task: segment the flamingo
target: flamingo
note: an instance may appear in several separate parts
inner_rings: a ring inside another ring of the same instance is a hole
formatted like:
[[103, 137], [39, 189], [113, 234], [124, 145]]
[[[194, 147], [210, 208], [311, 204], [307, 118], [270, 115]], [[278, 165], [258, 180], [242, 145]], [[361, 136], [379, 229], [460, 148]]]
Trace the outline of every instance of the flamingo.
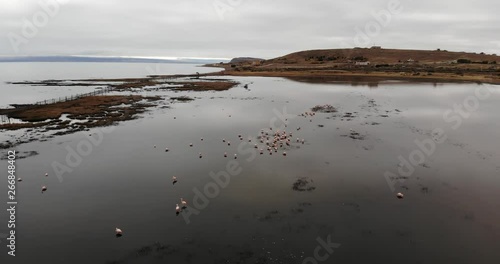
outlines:
[[176, 176], [173, 176], [172, 179], [174, 185], [177, 181], [177, 180]]
[[285, 150], [283, 153], [283, 156], [286, 156], [287, 154]]
[[397, 198], [399, 199], [403, 199], [404, 197], [405, 196], [401, 193], [397, 193]]
[[183, 198], [180, 198], [181, 202], [182, 208], [183, 209], [187, 208], [187, 203], [184, 199], [183, 201]]
[[190, 143], [190, 147], [193, 147], [193, 143]]
[[117, 228], [115, 228], [115, 232], [116, 236], [119, 236], [117, 237], [122, 236], [123, 231], [121, 229]]
[[225, 151], [224, 153], [224, 157], [227, 157], [227, 153]]
[[48, 189], [47, 188], [46, 186], [42, 186], [42, 192], [44, 192]]
[[21, 182], [23, 180], [20, 178], [18, 178], [18, 182]]
[[169, 150], [169, 148], [167, 148], [166, 147], [165, 152], [168, 152]]
[[222, 140], [225, 144], [226, 140], [225, 139]]
[[181, 210], [181, 209], [178, 204], [176, 204], [176, 208], [174, 209], [176, 209], [176, 213], [179, 214]]
[[46, 178], [48, 175], [48, 173], [45, 173]]
[[202, 153], [200, 151], [199, 156], [200, 160], [202, 157]]
[[237, 159], [237, 154], [234, 154], [234, 159]]

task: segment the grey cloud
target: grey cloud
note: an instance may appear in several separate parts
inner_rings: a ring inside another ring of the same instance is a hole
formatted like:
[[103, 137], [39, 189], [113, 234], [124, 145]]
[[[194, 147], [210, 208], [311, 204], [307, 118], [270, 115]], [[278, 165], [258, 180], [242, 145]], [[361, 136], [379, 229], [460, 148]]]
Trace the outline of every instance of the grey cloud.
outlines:
[[[372, 13], [386, 9], [390, 0], [277, 0], [273, 1], [255, 0], [185, 0], [181, 1], [163, 0], [64, 0], [67, 2], [45, 27], [39, 29], [38, 34], [20, 47], [18, 55], [69, 55], [73, 54], [100, 55], [210, 57], [255, 56], [269, 58], [300, 50], [322, 48], [335, 48], [352, 44], [356, 33], [355, 28], [363, 29], [367, 23], [374, 20]], [[371, 43], [393, 48], [441, 49], [500, 53], [500, 20], [496, 13], [500, 4], [490, 0], [463, 1], [400, 0], [403, 10], [401, 14], [393, 16], [389, 25], [383, 28], [378, 35], [371, 38]], [[35, 0], [0, 0], [3, 7], [0, 11], [0, 32], [3, 36], [0, 40], [0, 56], [16, 55], [7, 38], [9, 33], [21, 34], [23, 19], [30, 20], [35, 13], [42, 10]], [[217, 1], [221, 3], [240, 3], [225, 13], [222, 21], [214, 6]]]

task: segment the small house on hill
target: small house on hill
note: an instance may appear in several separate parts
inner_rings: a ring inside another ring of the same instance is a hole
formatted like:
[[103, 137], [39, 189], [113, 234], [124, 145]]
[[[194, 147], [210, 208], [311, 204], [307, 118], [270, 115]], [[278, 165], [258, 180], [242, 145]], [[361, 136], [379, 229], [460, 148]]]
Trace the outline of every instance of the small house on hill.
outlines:
[[363, 66], [367, 66], [371, 64], [370, 63], [369, 61], [364, 62], [362, 61], [359, 61], [355, 62], [355, 65]]

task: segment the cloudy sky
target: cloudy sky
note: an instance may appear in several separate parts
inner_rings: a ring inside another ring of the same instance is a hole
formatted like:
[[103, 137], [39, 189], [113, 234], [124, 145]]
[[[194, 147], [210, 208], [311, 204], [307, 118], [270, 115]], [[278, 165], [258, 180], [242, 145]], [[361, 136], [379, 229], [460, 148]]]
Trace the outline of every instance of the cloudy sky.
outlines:
[[[500, 54], [500, 2], [488, 0], [450, 0], [444, 1], [426, 0], [226, 0], [26, 0], [0, 0], [0, 56], [25, 55], [72, 55], [198, 57], [229, 58], [243, 56], [270, 58], [301, 50], [380, 45], [389, 48], [444, 49], [456, 51], [468, 51], [494, 53]], [[52, 8], [43, 7], [39, 3], [52, 3]], [[61, 3], [54, 8], [54, 1]]]

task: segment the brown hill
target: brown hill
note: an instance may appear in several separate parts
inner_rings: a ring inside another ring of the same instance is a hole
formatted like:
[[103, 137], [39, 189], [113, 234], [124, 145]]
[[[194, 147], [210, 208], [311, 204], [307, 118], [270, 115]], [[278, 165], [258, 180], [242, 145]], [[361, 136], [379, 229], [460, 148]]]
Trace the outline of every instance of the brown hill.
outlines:
[[471, 62], [484, 63], [500, 62], [500, 57], [495, 54], [490, 55], [481, 53], [452, 52], [440, 50], [429, 51], [425, 50], [407, 50], [393, 49], [371, 48], [355, 48], [353, 49], [335, 49], [302, 51], [293, 53], [273, 59], [267, 60], [265, 64], [270, 63], [299, 64], [316, 64], [339, 63], [346, 63], [354, 61], [369, 61], [376, 64], [387, 63], [391, 64], [396, 63], [410, 62], [429, 63], [449, 63], [461, 59], [470, 60]]
[[450, 52], [443, 50], [428, 51], [424, 50], [411, 50], [383, 49], [379, 47], [373, 48], [336, 49], [322, 50], [312, 50], [296, 52], [280, 57], [263, 61], [245, 62], [237, 64], [219, 64], [214, 66], [221, 67], [225, 70], [214, 75], [259, 76], [296, 78], [312, 78], [319, 79], [324, 78], [348, 80], [363, 78], [368, 78], [380, 80], [409, 80], [435, 82], [468, 82], [500, 84], [500, 57], [494, 54], [458, 52]]
[[228, 63], [232, 64], [245, 63], [250, 63], [264, 60], [259, 58], [245, 57], [236, 57], [238, 58], [234, 58]]

